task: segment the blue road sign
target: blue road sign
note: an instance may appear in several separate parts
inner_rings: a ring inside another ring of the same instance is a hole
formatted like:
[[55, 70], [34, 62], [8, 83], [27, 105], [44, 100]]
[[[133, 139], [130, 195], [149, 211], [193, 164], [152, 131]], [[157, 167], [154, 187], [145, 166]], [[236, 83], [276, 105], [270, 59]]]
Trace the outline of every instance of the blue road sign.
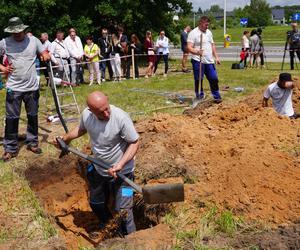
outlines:
[[240, 18], [240, 23], [243, 27], [244, 26], [248, 25], [248, 18]]
[[300, 19], [300, 13], [296, 13], [292, 15], [294, 16], [293, 17], [292, 20], [297, 21], [299, 21]]

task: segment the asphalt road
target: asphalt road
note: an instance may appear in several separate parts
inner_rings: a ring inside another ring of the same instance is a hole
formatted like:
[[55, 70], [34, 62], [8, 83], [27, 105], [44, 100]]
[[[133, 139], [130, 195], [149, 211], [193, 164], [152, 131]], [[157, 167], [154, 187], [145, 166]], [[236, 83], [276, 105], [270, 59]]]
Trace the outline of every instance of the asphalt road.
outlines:
[[[221, 61], [235, 61], [239, 60], [240, 48], [241, 50], [240, 46], [230, 46], [229, 48], [225, 48], [222, 46], [217, 46], [217, 51]], [[265, 55], [268, 63], [269, 62], [282, 62], [283, 58], [284, 51], [284, 47], [274, 46], [265, 46]], [[182, 53], [180, 49], [178, 48], [170, 48], [170, 57], [178, 59], [182, 57]], [[289, 64], [289, 55], [288, 50], [285, 57], [285, 62]]]

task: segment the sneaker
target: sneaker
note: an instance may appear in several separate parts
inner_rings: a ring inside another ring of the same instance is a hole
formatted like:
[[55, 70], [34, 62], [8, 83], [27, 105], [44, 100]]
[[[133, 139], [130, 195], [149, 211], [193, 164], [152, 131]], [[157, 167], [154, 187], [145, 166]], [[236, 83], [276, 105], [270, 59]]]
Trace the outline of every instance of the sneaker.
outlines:
[[93, 85], [93, 81], [90, 81], [89, 86]]
[[11, 159], [16, 157], [17, 156], [17, 152], [4, 152], [3, 156], [2, 154], [1, 160], [4, 162], [7, 162], [11, 160]]
[[105, 82], [106, 80], [104, 78], [100, 81]]
[[101, 85], [101, 81], [97, 81], [98, 85]]
[[36, 154], [41, 154], [42, 153], [42, 149], [37, 146], [29, 145], [27, 146], [27, 150], [28, 150]]
[[163, 77], [167, 77], [167, 74], [165, 73], [164, 72]]
[[145, 78], [148, 79], [148, 75], [145, 75]]

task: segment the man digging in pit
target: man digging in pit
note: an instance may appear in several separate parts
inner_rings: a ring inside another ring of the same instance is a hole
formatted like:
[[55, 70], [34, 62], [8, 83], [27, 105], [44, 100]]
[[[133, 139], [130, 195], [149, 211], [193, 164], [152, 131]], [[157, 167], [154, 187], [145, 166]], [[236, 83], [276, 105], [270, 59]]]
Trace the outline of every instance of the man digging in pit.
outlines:
[[292, 99], [292, 90], [295, 86], [290, 73], [281, 73], [279, 76], [279, 80], [276, 82], [274, 82], [268, 86], [264, 93], [263, 100], [263, 104], [262, 102], [263, 107], [268, 107], [268, 101], [271, 97], [272, 101], [272, 104], [277, 113], [287, 116], [293, 119], [295, 119], [300, 117], [300, 115], [295, 113], [293, 108]]
[[74, 139], [88, 133], [90, 137], [93, 155], [109, 170], [90, 164], [87, 170], [87, 177], [89, 185], [90, 201], [90, 206], [99, 219], [100, 223], [100, 229], [103, 229], [108, 222], [113, 217], [108, 207], [108, 201], [111, 194], [115, 200], [115, 211], [120, 212], [122, 218], [121, 229], [121, 233], [125, 235], [136, 231], [132, 208], [133, 206], [133, 191], [125, 182], [118, 178], [116, 173], [119, 171], [130, 179], [134, 180], [134, 158], [138, 148], [139, 138], [132, 121], [127, 113], [119, 108], [109, 104], [108, 97], [99, 91], [95, 91], [88, 95], [87, 100], [87, 108], [82, 112], [80, 125], [68, 133], [62, 136], [63, 141], [68, 144]]

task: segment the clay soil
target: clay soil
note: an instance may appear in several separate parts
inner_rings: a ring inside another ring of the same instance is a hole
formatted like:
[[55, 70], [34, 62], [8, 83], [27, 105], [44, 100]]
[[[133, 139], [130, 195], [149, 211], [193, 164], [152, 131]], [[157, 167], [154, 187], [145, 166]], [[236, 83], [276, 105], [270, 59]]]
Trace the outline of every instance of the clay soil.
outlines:
[[[269, 224], [275, 230], [265, 233], [238, 236], [234, 242], [230, 241], [231, 247], [239, 249], [253, 245], [266, 249], [299, 249], [300, 191], [300, 120], [291, 120], [275, 113], [272, 108], [261, 108], [261, 93], [257, 93], [238, 102], [227, 104], [199, 106], [196, 110], [189, 110], [183, 115], [173, 116], [166, 114], [158, 114], [153, 118], [137, 122], [136, 126], [141, 136], [141, 144], [136, 163], [137, 182], [144, 184], [156, 179], [175, 177], [180, 177], [186, 183], [185, 187], [186, 201], [181, 204], [175, 204], [173, 208], [189, 208], [196, 200], [208, 204], [214, 204], [221, 210], [231, 210], [235, 215], [244, 217], [247, 221], [260, 221]], [[175, 236], [168, 226], [161, 224], [161, 217], [170, 210], [170, 206], [147, 206], [136, 200], [136, 220], [140, 231], [123, 239], [107, 240], [119, 236], [117, 231], [118, 219], [112, 222], [109, 228], [99, 234], [95, 240], [89, 234], [97, 229], [97, 220], [89, 208], [86, 182], [84, 176], [86, 164], [71, 156], [67, 156], [62, 159], [50, 162], [46, 159], [37, 159], [26, 172], [26, 176], [47, 212], [58, 226], [69, 247], [75, 248], [79, 245], [95, 246], [99, 244], [104, 247], [129, 247], [137, 246], [141, 249], [168, 249], [173, 245]], [[300, 113], [299, 82], [294, 94], [294, 105]], [[276, 239], [280, 239], [278, 244], [270, 245]]]

